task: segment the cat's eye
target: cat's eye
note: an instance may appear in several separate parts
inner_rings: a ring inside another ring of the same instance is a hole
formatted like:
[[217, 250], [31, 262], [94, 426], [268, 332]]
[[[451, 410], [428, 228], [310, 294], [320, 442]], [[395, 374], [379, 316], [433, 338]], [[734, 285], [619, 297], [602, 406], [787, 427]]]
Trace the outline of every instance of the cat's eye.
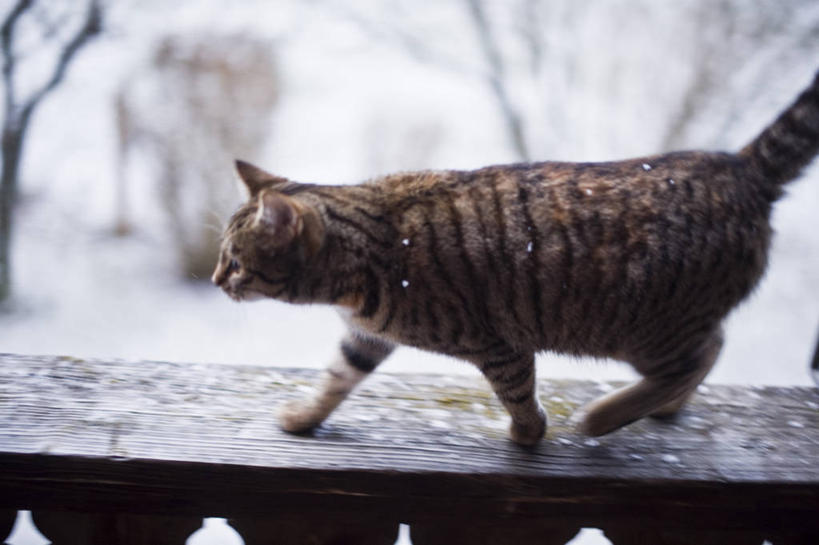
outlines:
[[227, 274], [230, 274], [239, 270], [240, 266], [239, 262], [235, 259], [231, 259], [228, 264], [227, 270]]

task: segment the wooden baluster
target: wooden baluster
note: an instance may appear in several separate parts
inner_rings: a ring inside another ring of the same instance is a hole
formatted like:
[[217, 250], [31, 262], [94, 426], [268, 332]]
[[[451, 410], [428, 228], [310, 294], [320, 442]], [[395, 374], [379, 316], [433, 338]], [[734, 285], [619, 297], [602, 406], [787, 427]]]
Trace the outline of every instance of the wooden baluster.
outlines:
[[3, 543], [8, 536], [9, 536], [17, 518], [17, 510], [0, 510], [0, 543]]
[[39, 531], [55, 545], [183, 545], [188, 537], [202, 525], [202, 517], [181, 517], [125, 514], [110, 514], [45, 511], [32, 512], [33, 520]]
[[272, 520], [265, 518], [231, 518], [227, 521], [242, 537], [246, 545], [289, 545], [294, 544], [317, 545], [393, 545], [397, 539], [399, 523], [375, 521], [371, 523], [328, 521], [323, 520], [318, 516]]
[[413, 545], [450, 545], [460, 543], [468, 543], [472, 545], [564, 545], [569, 541], [579, 532], [580, 528], [576, 525], [564, 526], [529, 521], [516, 524], [505, 521], [494, 524], [475, 524], [468, 521], [457, 524], [438, 523], [416, 524], [410, 524], [410, 534]]
[[603, 532], [613, 545], [644, 545], [648, 544], [655, 545], [761, 545], [765, 539], [764, 533], [756, 531], [692, 530], [677, 528], [624, 527], [607, 528]]

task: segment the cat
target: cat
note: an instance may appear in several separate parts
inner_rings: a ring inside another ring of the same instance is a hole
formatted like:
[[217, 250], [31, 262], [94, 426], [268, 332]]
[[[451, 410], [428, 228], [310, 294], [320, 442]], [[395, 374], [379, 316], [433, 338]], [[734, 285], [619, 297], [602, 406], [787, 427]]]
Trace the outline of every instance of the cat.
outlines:
[[614, 162], [588, 163], [545, 162], [491, 166], [471, 171], [428, 171], [390, 174], [358, 185], [338, 186], [296, 183], [239, 160], [235, 166], [251, 197], [229, 221], [212, 281], [236, 301], [270, 298], [293, 303], [322, 303], [338, 306], [350, 328], [315, 397], [288, 403], [279, 414], [282, 429], [298, 434], [317, 427], [400, 343], [460, 358], [478, 366], [511, 417], [510, 438], [521, 445], [535, 445], [544, 435], [548, 418], [536, 395], [534, 356], [539, 350], [629, 361], [643, 378], [584, 407], [581, 430], [592, 437], [608, 433], [643, 417], [676, 414], [711, 369], [723, 344], [721, 321], [754, 288], [765, 270], [771, 234], [768, 216], [785, 183], [794, 180], [819, 150], [819, 72], [810, 86], [769, 127], [737, 153], [685, 151]]

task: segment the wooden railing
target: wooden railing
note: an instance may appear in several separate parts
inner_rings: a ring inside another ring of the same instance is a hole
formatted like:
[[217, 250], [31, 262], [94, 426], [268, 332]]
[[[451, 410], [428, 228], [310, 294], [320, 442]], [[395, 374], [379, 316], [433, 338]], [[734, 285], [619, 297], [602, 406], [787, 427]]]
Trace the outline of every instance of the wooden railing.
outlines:
[[317, 371], [237, 366], [143, 362], [87, 361], [71, 358], [4, 355], [0, 361], [0, 537], [7, 535], [17, 509], [31, 510], [35, 524], [54, 544], [183, 544], [205, 516], [226, 517], [247, 544], [393, 544], [399, 523], [409, 524], [412, 544], [566, 544], [582, 526], [600, 528], [614, 545], [713, 544], [819, 544], [819, 390], [807, 388], [704, 387], [676, 420], [643, 420], [607, 437], [591, 439], [578, 435], [569, 419], [577, 407], [613, 386], [605, 383], [542, 380], [540, 394], [552, 417], [547, 438], [534, 449], [521, 449], [506, 438], [506, 415], [479, 377], [376, 374], [314, 435], [299, 437], [279, 432], [274, 411], [281, 401], [304, 395], [319, 376]]

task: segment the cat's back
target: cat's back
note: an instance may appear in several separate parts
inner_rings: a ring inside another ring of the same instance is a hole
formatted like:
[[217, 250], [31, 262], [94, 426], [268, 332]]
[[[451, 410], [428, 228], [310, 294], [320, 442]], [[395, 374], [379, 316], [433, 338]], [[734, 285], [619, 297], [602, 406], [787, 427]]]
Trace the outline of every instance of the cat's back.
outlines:
[[[596, 163], [549, 162], [492, 166], [470, 171], [431, 171], [391, 175], [373, 183], [381, 201], [379, 206], [397, 229], [400, 239], [433, 242], [439, 254], [453, 265], [486, 273], [494, 273], [493, 260], [504, 266], [524, 266], [534, 261], [543, 270], [558, 272], [575, 264], [599, 266], [614, 270], [624, 269], [622, 260], [637, 254], [652, 254], [661, 265], [697, 250], [751, 250], [743, 246], [758, 244], [765, 253], [771, 201], [744, 160], [731, 153], [679, 152], [644, 158]], [[470, 259], [457, 264], [457, 257]]]

